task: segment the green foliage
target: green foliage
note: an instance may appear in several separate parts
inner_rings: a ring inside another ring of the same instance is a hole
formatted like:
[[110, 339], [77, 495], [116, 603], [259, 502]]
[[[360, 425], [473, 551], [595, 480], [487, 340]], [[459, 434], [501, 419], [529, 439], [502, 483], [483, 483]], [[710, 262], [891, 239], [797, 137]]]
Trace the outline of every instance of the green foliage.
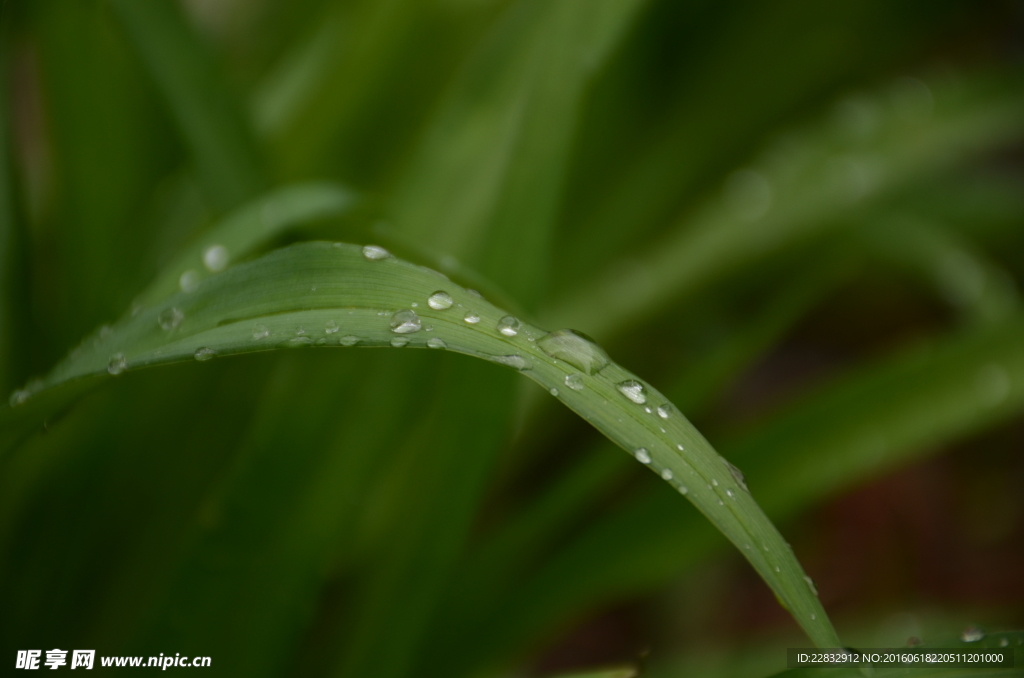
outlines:
[[[800, 534], [803, 519], [852, 489], [1020, 421], [1024, 403], [1024, 320], [1016, 291], [1021, 278], [1024, 111], [1018, 66], [994, 54], [1014, 18], [1009, 10], [956, 2], [722, 3], [651, 0], [300, 0], [296, 2], [49, 0], [0, 7], [0, 383], [12, 391], [0, 421], [0, 650], [96, 647], [98, 655], [206, 654], [223, 675], [436, 676], [687, 674], [718, 650], [769, 657], [706, 675], [763, 676], [779, 671], [785, 647], [806, 644], [790, 626], [722, 627], [719, 649], [704, 646], [722, 605], [758, 606], [738, 575], [727, 597], [712, 580], [737, 562], [730, 540], [815, 644], [840, 643], [823, 606], [782, 534]], [[632, 609], [634, 647], [551, 660], [544, 652], [575, 627], [626, 604]], [[1024, 624], [1012, 599], [983, 606], [949, 596], [934, 617], [964, 627], [979, 614], [995, 623]], [[763, 375], [810, 346], [831, 356], [802, 381]], [[911, 588], [861, 609], [874, 626], [921, 601]], [[1015, 503], [976, 514], [1014, 536]], [[845, 643], [861, 626], [838, 604], [831, 611]], [[708, 589], [705, 607], [674, 603], [685, 586]], [[397, 255], [367, 259], [361, 245], [380, 244]], [[791, 536], [815, 576], [825, 566]], [[522, 320], [514, 335], [498, 331], [507, 314]], [[546, 333], [567, 326], [596, 337], [609, 353], [573, 332]], [[999, 471], [1016, 488], [1016, 466]]]

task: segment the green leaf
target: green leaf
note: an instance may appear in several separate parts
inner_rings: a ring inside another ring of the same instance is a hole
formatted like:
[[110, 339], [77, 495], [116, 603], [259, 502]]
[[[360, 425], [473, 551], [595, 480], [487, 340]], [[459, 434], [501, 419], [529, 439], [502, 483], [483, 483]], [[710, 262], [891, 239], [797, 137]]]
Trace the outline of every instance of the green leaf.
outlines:
[[[550, 347], [552, 335], [515, 319], [435, 272], [375, 251], [344, 244], [308, 243], [279, 250], [201, 281], [194, 291], [175, 295], [162, 304], [144, 310], [91, 339], [54, 369], [31, 400], [89, 380], [169, 362], [199, 360], [270, 349], [344, 345], [416, 347], [459, 352], [511, 366], [540, 384], [621, 447], [667, 479], [735, 544], [817, 645], [836, 646], [838, 639], [792, 552], [743, 486], [742, 480], [679, 411], [657, 391], [603, 355], [601, 350], [582, 337], [560, 333], [558, 351]], [[0, 413], [0, 425], [5, 427], [17, 413], [6, 406]]]

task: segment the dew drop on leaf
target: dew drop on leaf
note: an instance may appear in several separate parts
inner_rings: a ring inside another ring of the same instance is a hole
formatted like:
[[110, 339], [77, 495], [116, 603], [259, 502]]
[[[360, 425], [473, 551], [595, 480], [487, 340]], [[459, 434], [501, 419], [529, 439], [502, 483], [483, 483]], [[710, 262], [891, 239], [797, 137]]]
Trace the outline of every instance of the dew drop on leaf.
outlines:
[[199, 347], [194, 353], [194, 358], [198, 361], [206, 361], [210, 360], [216, 356], [216, 352], [214, 349], [207, 347]]
[[253, 326], [252, 333], [254, 340], [260, 340], [265, 338], [270, 335], [270, 331], [267, 326], [263, 324], [258, 323]]
[[418, 332], [422, 327], [420, 319], [414, 310], [399, 310], [391, 316], [390, 325], [391, 331], [398, 334], [406, 334]]
[[663, 480], [669, 481], [673, 479], [673, 473], [671, 469], [666, 468], [661, 471], [661, 476]]
[[182, 273], [179, 279], [179, 286], [182, 291], [186, 293], [191, 293], [197, 289], [201, 280], [200, 275], [196, 270], [189, 269]]
[[433, 337], [428, 339], [426, 343], [429, 348], [443, 349], [447, 347], [446, 343], [441, 339], [437, 337]]
[[500, 319], [497, 325], [498, 331], [503, 335], [509, 337], [513, 337], [517, 335], [521, 328], [521, 321], [513, 316], [509, 315]]
[[179, 308], [171, 307], [160, 312], [157, 317], [157, 321], [159, 325], [163, 330], [168, 331], [175, 329], [181, 323], [184, 318], [184, 314]]
[[584, 334], [570, 329], [562, 329], [546, 334], [537, 341], [537, 345], [548, 355], [556, 359], [566, 362], [587, 375], [592, 375], [607, 366], [609, 362], [609, 358], [605, 351]]
[[359, 342], [360, 338], [354, 335], [346, 335], [339, 340], [339, 344], [343, 346], [353, 346]]
[[963, 630], [961, 637], [962, 642], [977, 642], [984, 638], [984, 632], [979, 628], [974, 625]]
[[401, 337], [393, 337], [390, 342], [391, 346], [397, 348], [406, 346], [409, 342], [409, 339], [406, 337]]
[[531, 366], [527, 360], [521, 356], [513, 353], [512, 355], [498, 356], [491, 357], [493, 361], [519, 370], [529, 369]]
[[454, 302], [452, 298], [446, 291], [438, 290], [429, 296], [427, 302], [429, 307], [435, 310], [445, 310], [450, 308], [453, 306]]
[[115, 353], [109, 359], [107, 367], [107, 371], [112, 375], [116, 375], [120, 374], [126, 370], [128, 366], [127, 361], [123, 353]]
[[627, 380], [617, 384], [618, 390], [627, 398], [631, 401], [638, 404], [642, 404], [646, 402], [647, 398], [645, 387], [639, 382], [635, 380]]
[[367, 260], [374, 261], [380, 261], [392, 257], [391, 253], [384, 248], [376, 245], [367, 245], [362, 248], [362, 254]]
[[638, 461], [644, 464], [649, 464], [651, 460], [650, 456], [648, 452], [645, 448], [641, 447], [635, 450], [634, 455]]
[[339, 331], [339, 327], [336, 321], [330, 319], [325, 325], [325, 334], [333, 334]]
[[570, 389], [577, 391], [584, 389], [584, 384], [582, 375], [578, 373], [565, 375], [564, 382]]
[[204, 265], [210, 272], [219, 272], [226, 268], [229, 261], [229, 252], [223, 245], [215, 244], [205, 248], [202, 257]]
[[471, 311], [470, 311], [465, 314], [464, 319], [465, 323], [474, 324], [479, 323], [481, 319], [479, 315]]

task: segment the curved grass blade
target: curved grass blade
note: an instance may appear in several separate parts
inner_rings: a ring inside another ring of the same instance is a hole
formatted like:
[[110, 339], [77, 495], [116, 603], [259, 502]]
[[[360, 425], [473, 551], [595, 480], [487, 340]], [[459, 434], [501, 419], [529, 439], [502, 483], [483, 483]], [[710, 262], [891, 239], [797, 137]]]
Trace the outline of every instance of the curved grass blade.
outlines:
[[[84, 345], [53, 370], [35, 397], [58, 392], [67, 384], [158, 364], [282, 348], [359, 345], [446, 349], [497, 362], [522, 371], [680, 491], [735, 544], [817, 645], [836, 646], [839, 640], [791, 550], [745, 489], [742, 479], [672, 404], [652, 387], [606, 357], [603, 351], [582, 337], [562, 331], [550, 334], [513, 318], [434, 271], [399, 260], [378, 250], [337, 243], [307, 243], [285, 248], [202, 281], [194, 291], [179, 293], [160, 305], [142, 311]], [[10, 418], [12, 409], [4, 407], [0, 425]]]
[[161, 274], [136, 301], [145, 307], [169, 296], [178, 290], [193, 287], [210, 274], [226, 267], [234, 261], [248, 256], [269, 243], [284, 231], [300, 223], [314, 219], [340, 215], [348, 211], [357, 201], [355, 194], [344, 187], [328, 183], [308, 183], [281, 188], [243, 206], [228, 215], [197, 242], [184, 250]]

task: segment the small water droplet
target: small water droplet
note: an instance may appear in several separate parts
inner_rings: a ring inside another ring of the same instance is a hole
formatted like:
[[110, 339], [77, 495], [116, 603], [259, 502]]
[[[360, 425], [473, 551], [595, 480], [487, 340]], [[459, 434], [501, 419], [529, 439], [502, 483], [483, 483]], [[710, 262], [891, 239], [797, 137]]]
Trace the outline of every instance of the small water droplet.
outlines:
[[779, 573], [780, 571], [781, 573], [781, 568], [779, 566], [775, 566], [775, 572]]
[[327, 343], [327, 339], [323, 337], [322, 337], [315, 340], [315, 345], [320, 346], [324, 345]]
[[207, 347], [199, 347], [194, 353], [194, 358], [198, 361], [208, 361], [216, 356], [216, 352], [214, 349]]
[[196, 290], [201, 281], [200, 275], [196, 270], [189, 269], [182, 273], [179, 279], [179, 286], [182, 291], [186, 293], [190, 293]]
[[558, 392], [557, 388], [553, 387], [549, 389], [549, 391], [551, 395], [556, 397], [558, 396]]
[[287, 347], [296, 348], [313, 345], [314, 341], [311, 337], [305, 336], [298, 336], [288, 339], [285, 343]]
[[735, 498], [735, 496], [732, 490], [730, 489], [726, 489], [726, 493], [729, 498]]
[[810, 619], [813, 621], [816, 620], [816, 615], [815, 613], [811, 613], [810, 615]]
[[333, 334], [339, 331], [339, 327], [336, 321], [330, 319], [325, 325], [325, 334]]
[[391, 253], [384, 248], [376, 245], [367, 245], [362, 248], [362, 254], [367, 260], [376, 261], [387, 259], [392, 257]]
[[812, 579], [808, 576], [804, 575], [804, 579], [808, 585], [813, 594], [817, 596], [818, 595], [818, 591]]
[[565, 375], [564, 382], [570, 389], [577, 391], [583, 390], [584, 386], [583, 376], [578, 373]]
[[442, 349], [447, 347], [446, 343], [441, 339], [437, 337], [433, 337], [428, 339], [426, 343], [429, 348], [440, 348]]
[[258, 323], [253, 326], [252, 333], [254, 340], [260, 340], [265, 338], [270, 335], [270, 331], [267, 326], [263, 324]]
[[108, 362], [107, 371], [112, 375], [116, 375], [120, 374], [126, 370], [128, 366], [125, 356], [120, 352], [112, 355]]
[[229, 260], [229, 252], [223, 245], [215, 244], [205, 248], [202, 257], [204, 265], [210, 272], [218, 272], [223, 270], [227, 267]]
[[353, 335], [346, 335], [339, 340], [339, 344], [343, 346], [352, 346], [356, 344], [360, 341], [360, 337]]
[[519, 332], [521, 328], [521, 321], [513, 316], [509, 315], [500, 319], [497, 325], [497, 328], [500, 333], [505, 336], [510, 337], [516, 336]]
[[645, 407], [644, 409], [645, 413], [650, 414], [652, 413], [652, 411], [650, 407]]
[[671, 405], [667, 403], [657, 408], [657, 415], [663, 419], [668, 419], [671, 415]]
[[678, 485], [678, 488], [681, 494], [686, 495], [689, 491], [687, 486], [683, 485]]
[[481, 319], [479, 315], [469, 310], [464, 316], [464, 320], [466, 323], [473, 324], [479, 323]]
[[681, 444], [677, 444], [677, 446], [676, 446], [679, 451], [684, 451], [684, 446]]
[[645, 448], [641, 447], [635, 450], [634, 455], [638, 461], [644, 464], [649, 464], [651, 460], [648, 452]]
[[391, 316], [390, 325], [391, 331], [398, 334], [407, 334], [417, 332], [422, 328], [420, 319], [414, 311], [410, 310], [401, 310], [396, 312]]
[[718, 483], [717, 479], [715, 479], [713, 478], [711, 482], [712, 482], [712, 485], [717, 487], [719, 483]]
[[397, 348], [406, 346], [409, 342], [409, 339], [406, 337], [393, 337], [390, 342], [391, 346]]
[[962, 642], [977, 642], [984, 638], [984, 632], [979, 628], [974, 625], [963, 630], [961, 637]]
[[537, 341], [537, 345], [549, 356], [566, 362], [587, 375], [592, 375], [604, 368], [609, 362], [609, 356], [595, 342], [582, 333], [569, 329], [562, 329], [546, 334]]
[[10, 394], [9, 401], [10, 407], [15, 407], [27, 401], [31, 395], [30, 391], [26, 389], [17, 389]]
[[1004, 648], [1009, 646], [1009, 639], [1006, 637], [1004, 637], [1000, 639], [999, 643], [999, 647], [1003, 647]]
[[296, 329], [296, 335], [299, 336], [303, 336], [307, 334], [307, 332], [303, 326], [298, 326]]
[[495, 362], [520, 370], [528, 369], [532, 366], [526, 359], [519, 355], [513, 354], [514, 355], [494, 356], [491, 359]]
[[473, 296], [481, 299], [483, 298], [482, 294], [478, 291], [474, 289], [467, 289], [466, 292]]
[[639, 382], [635, 380], [627, 380], [617, 384], [618, 390], [627, 398], [634, 403], [641, 404], [645, 403], [647, 398], [645, 387]]
[[159, 325], [163, 330], [168, 331], [175, 329], [181, 323], [184, 318], [184, 313], [178, 308], [171, 307], [160, 312], [157, 317], [157, 321]]
[[661, 478], [667, 481], [672, 480], [673, 476], [673, 473], [671, 469], [666, 468], [661, 471]]
[[454, 303], [453, 299], [446, 291], [439, 290], [431, 294], [427, 302], [430, 307], [435, 310], [445, 310], [451, 308]]
[[720, 499], [719, 498], [718, 503], [720, 506], [724, 506], [724, 501]]

